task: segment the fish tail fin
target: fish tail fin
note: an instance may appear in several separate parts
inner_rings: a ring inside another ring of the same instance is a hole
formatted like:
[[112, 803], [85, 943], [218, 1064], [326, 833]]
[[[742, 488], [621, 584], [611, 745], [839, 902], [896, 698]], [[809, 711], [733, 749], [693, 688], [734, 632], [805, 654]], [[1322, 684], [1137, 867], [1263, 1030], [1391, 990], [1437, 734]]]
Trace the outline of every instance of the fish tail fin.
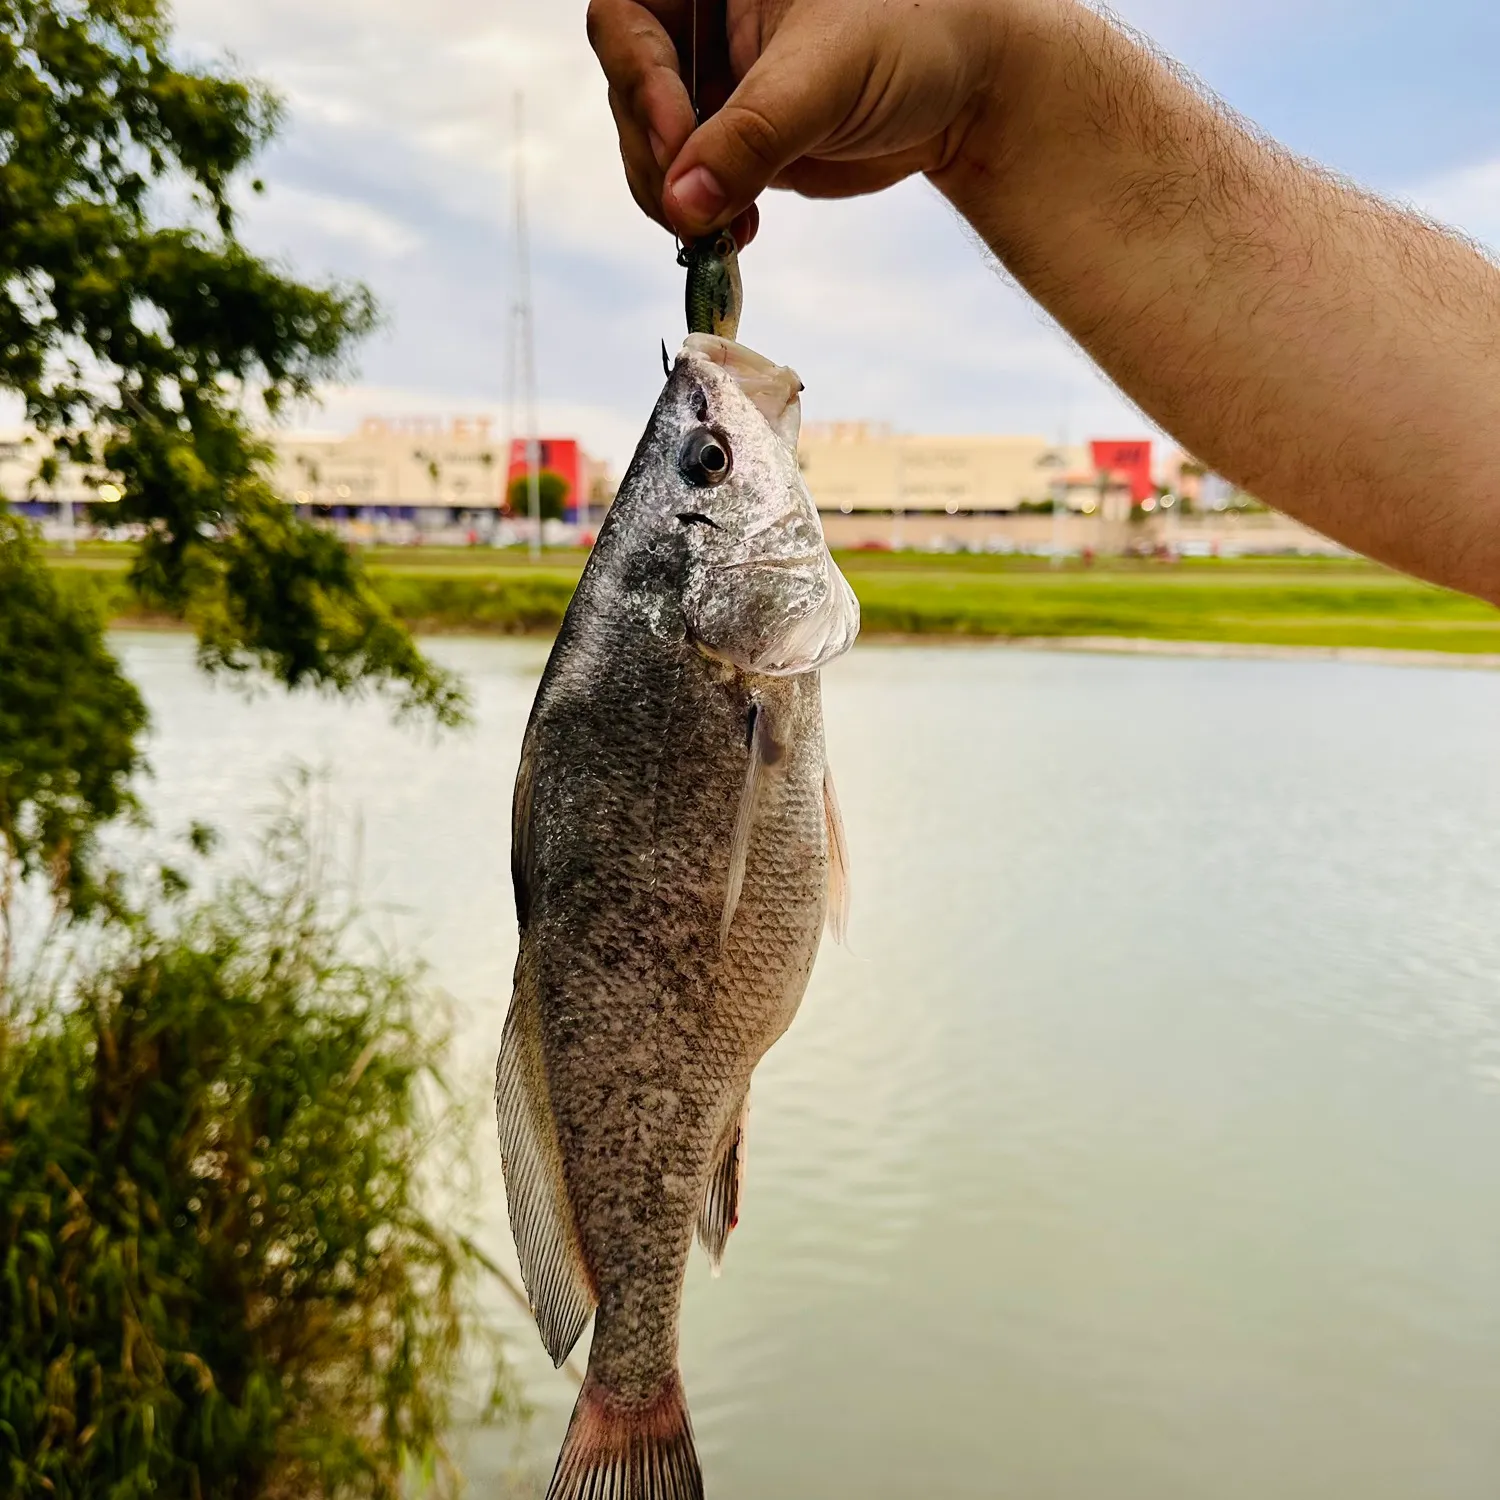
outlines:
[[622, 1404], [590, 1372], [580, 1392], [546, 1500], [703, 1500], [703, 1484], [680, 1378], [675, 1371], [657, 1399], [645, 1407]]

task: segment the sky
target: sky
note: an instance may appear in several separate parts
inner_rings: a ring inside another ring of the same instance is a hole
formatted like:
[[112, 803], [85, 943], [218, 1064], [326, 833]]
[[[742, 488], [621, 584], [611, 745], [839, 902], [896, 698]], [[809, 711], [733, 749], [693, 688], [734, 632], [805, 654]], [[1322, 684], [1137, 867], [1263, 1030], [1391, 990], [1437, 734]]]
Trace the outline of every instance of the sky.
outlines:
[[[355, 277], [372, 287], [384, 311], [383, 327], [360, 351], [356, 371], [295, 420], [303, 428], [347, 431], [368, 415], [491, 415], [505, 428], [507, 317], [515, 295], [512, 217], [516, 91], [524, 95], [541, 428], [550, 435], [579, 435], [594, 454], [623, 466], [661, 385], [659, 342], [680, 340], [682, 278], [669, 236], [638, 213], [625, 187], [602, 82], [584, 36], [582, 0], [177, 0], [178, 52], [197, 63], [223, 59], [269, 83], [287, 103], [286, 127], [258, 168], [268, 192], [244, 202], [243, 237], [308, 278]], [[931, 187], [917, 180], [876, 198], [829, 205], [773, 193], [763, 204], [761, 235], [744, 257], [744, 341], [802, 374], [806, 420], [877, 420], [911, 432], [1039, 433], [1056, 440], [1149, 434], [1151, 425], [990, 261]], [[1500, 247], [1500, 6], [1481, 0], [1124, 0], [1115, 10], [1192, 70], [1211, 90], [1293, 149]]]

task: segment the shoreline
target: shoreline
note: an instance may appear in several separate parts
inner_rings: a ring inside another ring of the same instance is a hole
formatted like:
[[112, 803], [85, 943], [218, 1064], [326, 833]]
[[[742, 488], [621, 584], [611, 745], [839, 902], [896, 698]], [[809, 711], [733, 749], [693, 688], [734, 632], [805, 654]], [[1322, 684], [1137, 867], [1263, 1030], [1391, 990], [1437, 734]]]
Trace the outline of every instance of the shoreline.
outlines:
[[872, 633], [860, 636], [860, 643], [894, 646], [920, 646], [929, 645], [983, 647], [1060, 653], [1157, 656], [1220, 659], [1306, 661], [1311, 660], [1373, 665], [1415, 667], [1444, 667], [1483, 671], [1500, 670], [1500, 652], [1471, 652], [1354, 646], [1330, 646], [1117, 636], [984, 636], [967, 633]]
[[[1006, 636], [959, 632], [873, 632], [860, 635], [855, 650], [861, 645], [1013, 650], [1034, 652], [1237, 660], [1314, 661], [1394, 667], [1500, 671], [1500, 652], [1471, 652], [1354, 646], [1327, 646], [1122, 636]], [[556, 629], [509, 631], [456, 628], [423, 628], [421, 622], [409, 622], [416, 638], [425, 639], [545, 641], [555, 637]], [[109, 621], [110, 632], [151, 634], [193, 634], [191, 626], [168, 618], [122, 616]]]

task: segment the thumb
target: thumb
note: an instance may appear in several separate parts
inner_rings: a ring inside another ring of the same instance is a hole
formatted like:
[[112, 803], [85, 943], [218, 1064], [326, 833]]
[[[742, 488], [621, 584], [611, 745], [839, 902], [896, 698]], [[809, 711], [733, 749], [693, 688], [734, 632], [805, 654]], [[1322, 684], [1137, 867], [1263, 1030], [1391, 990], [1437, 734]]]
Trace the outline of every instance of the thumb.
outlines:
[[850, 113], [858, 95], [861, 72], [833, 32], [788, 25], [778, 30], [720, 111], [704, 121], [683, 146], [666, 177], [663, 199], [665, 217], [684, 238], [698, 237], [725, 224], [749, 206], [784, 169], [829, 138]]

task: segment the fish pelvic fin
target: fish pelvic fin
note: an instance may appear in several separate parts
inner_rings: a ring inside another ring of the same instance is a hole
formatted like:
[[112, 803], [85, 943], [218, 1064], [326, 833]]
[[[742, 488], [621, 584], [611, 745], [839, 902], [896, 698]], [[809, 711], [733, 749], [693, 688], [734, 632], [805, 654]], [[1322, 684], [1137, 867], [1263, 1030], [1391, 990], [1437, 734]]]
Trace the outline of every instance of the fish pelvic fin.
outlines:
[[740, 901], [756, 814], [767, 769], [781, 758], [784, 748], [777, 742], [768, 712], [761, 702], [753, 701], [750, 707], [747, 726], [748, 761], [732, 838], [727, 887], [720, 929], [720, 952], [726, 949], [734, 915]]
[[555, 1366], [561, 1366], [585, 1327], [598, 1301], [585, 1262], [563, 1176], [561, 1154], [548, 1096], [537, 997], [523, 957], [497, 1063], [496, 1110], [509, 1215], [523, 1278], [541, 1338]]
[[546, 1500], [703, 1500], [703, 1484], [680, 1378], [675, 1372], [658, 1397], [648, 1405], [636, 1406], [618, 1402], [590, 1371], [579, 1395]]
[[730, 1234], [738, 1224], [740, 1199], [745, 1167], [749, 1103], [749, 1094], [747, 1090], [716, 1150], [697, 1227], [698, 1238], [709, 1257], [714, 1277], [721, 1275], [723, 1257]]
[[843, 944], [846, 940], [850, 906], [849, 859], [846, 836], [831, 769], [825, 762], [823, 792], [827, 842], [828, 876], [827, 921], [828, 931], [836, 943]]

